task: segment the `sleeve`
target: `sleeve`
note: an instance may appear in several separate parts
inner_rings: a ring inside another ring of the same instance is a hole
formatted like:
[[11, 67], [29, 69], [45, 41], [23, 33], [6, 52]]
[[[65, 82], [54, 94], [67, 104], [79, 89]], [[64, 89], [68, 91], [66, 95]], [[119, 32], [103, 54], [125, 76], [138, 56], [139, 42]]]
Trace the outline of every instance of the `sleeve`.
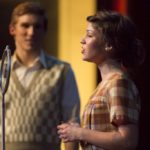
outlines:
[[63, 121], [66, 122], [71, 120], [75, 121], [79, 123], [80, 121], [80, 103], [79, 94], [76, 81], [75, 78], [75, 77], [74, 73], [72, 69], [69, 64], [69, 67], [66, 73], [66, 75], [63, 87], [62, 102], [62, 111]]
[[140, 100], [138, 92], [134, 84], [129, 80], [123, 79], [119, 79], [112, 83], [110, 88], [109, 91], [110, 112], [110, 122], [115, 125], [118, 126], [123, 124], [134, 123], [136, 124], [137, 123], [139, 118], [140, 104]]

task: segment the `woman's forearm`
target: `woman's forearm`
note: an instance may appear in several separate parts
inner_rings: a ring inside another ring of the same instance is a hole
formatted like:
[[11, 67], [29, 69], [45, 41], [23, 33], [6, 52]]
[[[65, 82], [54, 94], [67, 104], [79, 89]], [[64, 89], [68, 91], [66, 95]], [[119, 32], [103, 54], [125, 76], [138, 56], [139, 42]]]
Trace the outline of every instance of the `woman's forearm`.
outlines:
[[125, 150], [130, 150], [130, 149], [134, 150], [137, 144], [138, 136], [138, 130], [136, 126], [134, 125], [127, 125], [123, 126], [120, 126], [118, 130], [119, 131], [107, 132], [102, 132], [86, 129], [81, 128], [78, 130], [82, 130], [80, 132], [76, 132], [81, 134], [78, 136], [79, 140], [85, 141], [93, 145], [107, 149], [112, 150], [120, 150], [118, 149]]

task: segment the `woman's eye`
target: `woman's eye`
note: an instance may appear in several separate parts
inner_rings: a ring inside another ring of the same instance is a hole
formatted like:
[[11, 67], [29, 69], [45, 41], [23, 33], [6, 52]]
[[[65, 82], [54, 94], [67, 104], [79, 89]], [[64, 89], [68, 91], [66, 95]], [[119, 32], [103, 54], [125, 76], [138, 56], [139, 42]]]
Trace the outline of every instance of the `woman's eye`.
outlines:
[[92, 35], [88, 34], [87, 37], [92, 37]]

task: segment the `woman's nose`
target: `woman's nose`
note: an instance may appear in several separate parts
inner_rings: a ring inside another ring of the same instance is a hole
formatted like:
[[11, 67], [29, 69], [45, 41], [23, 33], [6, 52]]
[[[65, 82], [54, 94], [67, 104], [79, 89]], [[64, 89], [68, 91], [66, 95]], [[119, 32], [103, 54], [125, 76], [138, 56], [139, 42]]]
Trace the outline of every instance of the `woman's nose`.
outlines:
[[82, 44], [86, 43], [85, 42], [84, 38], [82, 38], [80, 42]]

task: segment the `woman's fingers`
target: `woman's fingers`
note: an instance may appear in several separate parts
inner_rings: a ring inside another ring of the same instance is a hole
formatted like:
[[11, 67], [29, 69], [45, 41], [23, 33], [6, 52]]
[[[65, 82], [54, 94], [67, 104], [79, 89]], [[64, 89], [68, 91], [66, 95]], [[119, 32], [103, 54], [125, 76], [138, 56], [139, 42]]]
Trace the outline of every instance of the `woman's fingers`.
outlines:
[[59, 139], [60, 138], [64, 141], [62, 142], [67, 142], [71, 141], [76, 140], [75, 136], [76, 138], [76, 130], [80, 125], [78, 123], [68, 122], [69, 123], [64, 123], [60, 125], [57, 126], [58, 130], [59, 131], [57, 131], [59, 135]]
[[61, 129], [65, 128], [69, 125], [66, 123], [64, 123], [59, 125], [56, 127], [59, 129]]
[[57, 126], [58, 131], [57, 131], [59, 135], [59, 138], [63, 139], [64, 142], [68, 141], [67, 140], [67, 130], [66, 130], [68, 126], [68, 124], [64, 123], [62, 124]]

